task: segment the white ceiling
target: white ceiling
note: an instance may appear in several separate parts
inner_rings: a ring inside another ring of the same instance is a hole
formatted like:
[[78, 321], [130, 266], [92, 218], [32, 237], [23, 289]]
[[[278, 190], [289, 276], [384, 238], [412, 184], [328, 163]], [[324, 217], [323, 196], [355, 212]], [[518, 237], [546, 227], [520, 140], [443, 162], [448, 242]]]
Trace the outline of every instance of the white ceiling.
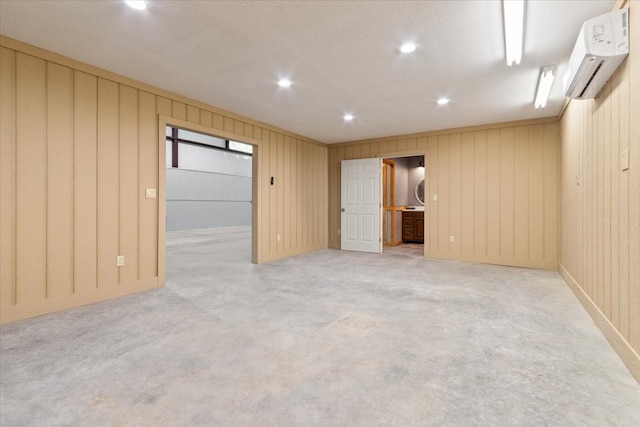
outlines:
[[[184, 1], [150, 0], [146, 11], [135, 11], [120, 1], [38, 1], [0, 0], [0, 30], [2, 34], [153, 85], [327, 143], [558, 115], [564, 101], [560, 78], [556, 78], [547, 108], [535, 110], [533, 101], [539, 70], [544, 65], [558, 64], [558, 76], [562, 76], [582, 22], [612, 9], [615, 0], [563, 1], [527, 0], [524, 54], [520, 66], [508, 67], [505, 60], [501, 1]], [[397, 47], [405, 41], [416, 41], [420, 47], [414, 54], [400, 54]], [[291, 77], [293, 86], [285, 90], [275, 84], [279, 77]], [[451, 104], [439, 107], [435, 101], [440, 96], [451, 97]], [[356, 116], [352, 123], [343, 123], [342, 114], [349, 112]]]

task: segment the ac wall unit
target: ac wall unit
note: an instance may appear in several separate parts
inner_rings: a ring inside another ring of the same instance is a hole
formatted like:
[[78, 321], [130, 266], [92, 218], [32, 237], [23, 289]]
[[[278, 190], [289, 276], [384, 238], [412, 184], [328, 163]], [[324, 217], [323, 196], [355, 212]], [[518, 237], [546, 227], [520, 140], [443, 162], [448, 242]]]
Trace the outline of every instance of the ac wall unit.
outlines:
[[627, 7], [587, 20], [582, 26], [570, 59], [568, 68], [564, 76], [563, 83], [564, 94], [568, 97], [578, 99], [585, 99], [594, 98], [609, 78], [617, 68], [629, 52], [628, 22], [629, 16], [629, 11]]

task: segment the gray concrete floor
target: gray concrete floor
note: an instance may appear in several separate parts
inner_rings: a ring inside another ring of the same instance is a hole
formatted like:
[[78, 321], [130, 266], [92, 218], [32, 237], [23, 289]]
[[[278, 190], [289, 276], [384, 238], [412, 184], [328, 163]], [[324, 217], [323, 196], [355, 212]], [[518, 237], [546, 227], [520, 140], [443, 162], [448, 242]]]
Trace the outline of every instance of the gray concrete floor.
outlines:
[[395, 425], [404, 426], [472, 426], [547, 425], [640, 426], [640, 388], [556, 272], [424, 259], [419, 248], [391, 248], [381, 255], [326, 250], [258, 266], [250, 264], [250, 232], [244, 229], [168, 233], [166, 288], [5, 325], [1, 329], [0, 422], [1, 426], [285, 426], [292, 425], [349, 426]]

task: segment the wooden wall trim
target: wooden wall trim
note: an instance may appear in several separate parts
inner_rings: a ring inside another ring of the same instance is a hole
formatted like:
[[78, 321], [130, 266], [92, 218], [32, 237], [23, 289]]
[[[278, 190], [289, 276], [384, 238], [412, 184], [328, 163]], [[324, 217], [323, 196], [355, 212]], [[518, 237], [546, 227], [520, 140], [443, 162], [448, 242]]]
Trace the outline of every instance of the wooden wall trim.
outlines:
[[98, 288], [93, 293], [81, 294], [74, 294], [70, 297], [48, 298], [41, 301], [37, 301], [27, 304], [3, 306], [0, 312], [0, 324], [8, 323], [55, 312], [98, 302], [118, 297], [149, 290], [159, 287], [158, 277], [157, 277], [137, 281], [133, 283], [110, 287]]
[[359, 140], [349, 141], [333, 144], [329, 144], [329, 147], [337, 147], [371, 143], [378, 143], [404, 139], [446, 135], [454, 133], [462, 133], [497, 129], [511, 127], [525, 126], [539, 124], [553, 123], [558, 121], [557, 115], [545, 118], [514, 121], [471, 126], [455, 128], [442, 129], [417, 133], [388, 136], [383, 137]]
[[586, 293], [582, 289], [575, 279], [562, 264], [559, 264], [559, 271], [564, 280], [588, 313], [592, 318], [607, 340], [636, 379], [640, 383], [640, 355], [634, 351], [632, 347]]
[[128, 86], [145, 91], [203, 109], [266, 129], [287, 135], [303, 141], [325, 147], [328, 145], [305, 136], [297, 134], [275, 126], [249, 118], [233, 112], [175, 93], [103, 69], [29, 44], [20, 41], [0, 34], [0, 45], [33, 56], [80, 71], [84, 72]]

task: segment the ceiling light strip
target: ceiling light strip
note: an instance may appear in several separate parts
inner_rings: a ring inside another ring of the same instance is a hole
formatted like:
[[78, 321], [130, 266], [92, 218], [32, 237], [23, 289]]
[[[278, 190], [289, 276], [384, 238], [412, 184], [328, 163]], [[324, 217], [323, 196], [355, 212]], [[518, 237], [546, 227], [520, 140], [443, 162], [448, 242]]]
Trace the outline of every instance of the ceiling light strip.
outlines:
[[543, 67], [540, 71], [535, 99], [534, 104], [535, 108], [545, 108], [552, 86], [556, 73], [556, 68], [555, 64], [550, 66]]
[[524, 30], [524, 0], [503, 0], [503, 11], [506, 61], [508, 66], [516, 65], [520, 63], [522, 57]]

